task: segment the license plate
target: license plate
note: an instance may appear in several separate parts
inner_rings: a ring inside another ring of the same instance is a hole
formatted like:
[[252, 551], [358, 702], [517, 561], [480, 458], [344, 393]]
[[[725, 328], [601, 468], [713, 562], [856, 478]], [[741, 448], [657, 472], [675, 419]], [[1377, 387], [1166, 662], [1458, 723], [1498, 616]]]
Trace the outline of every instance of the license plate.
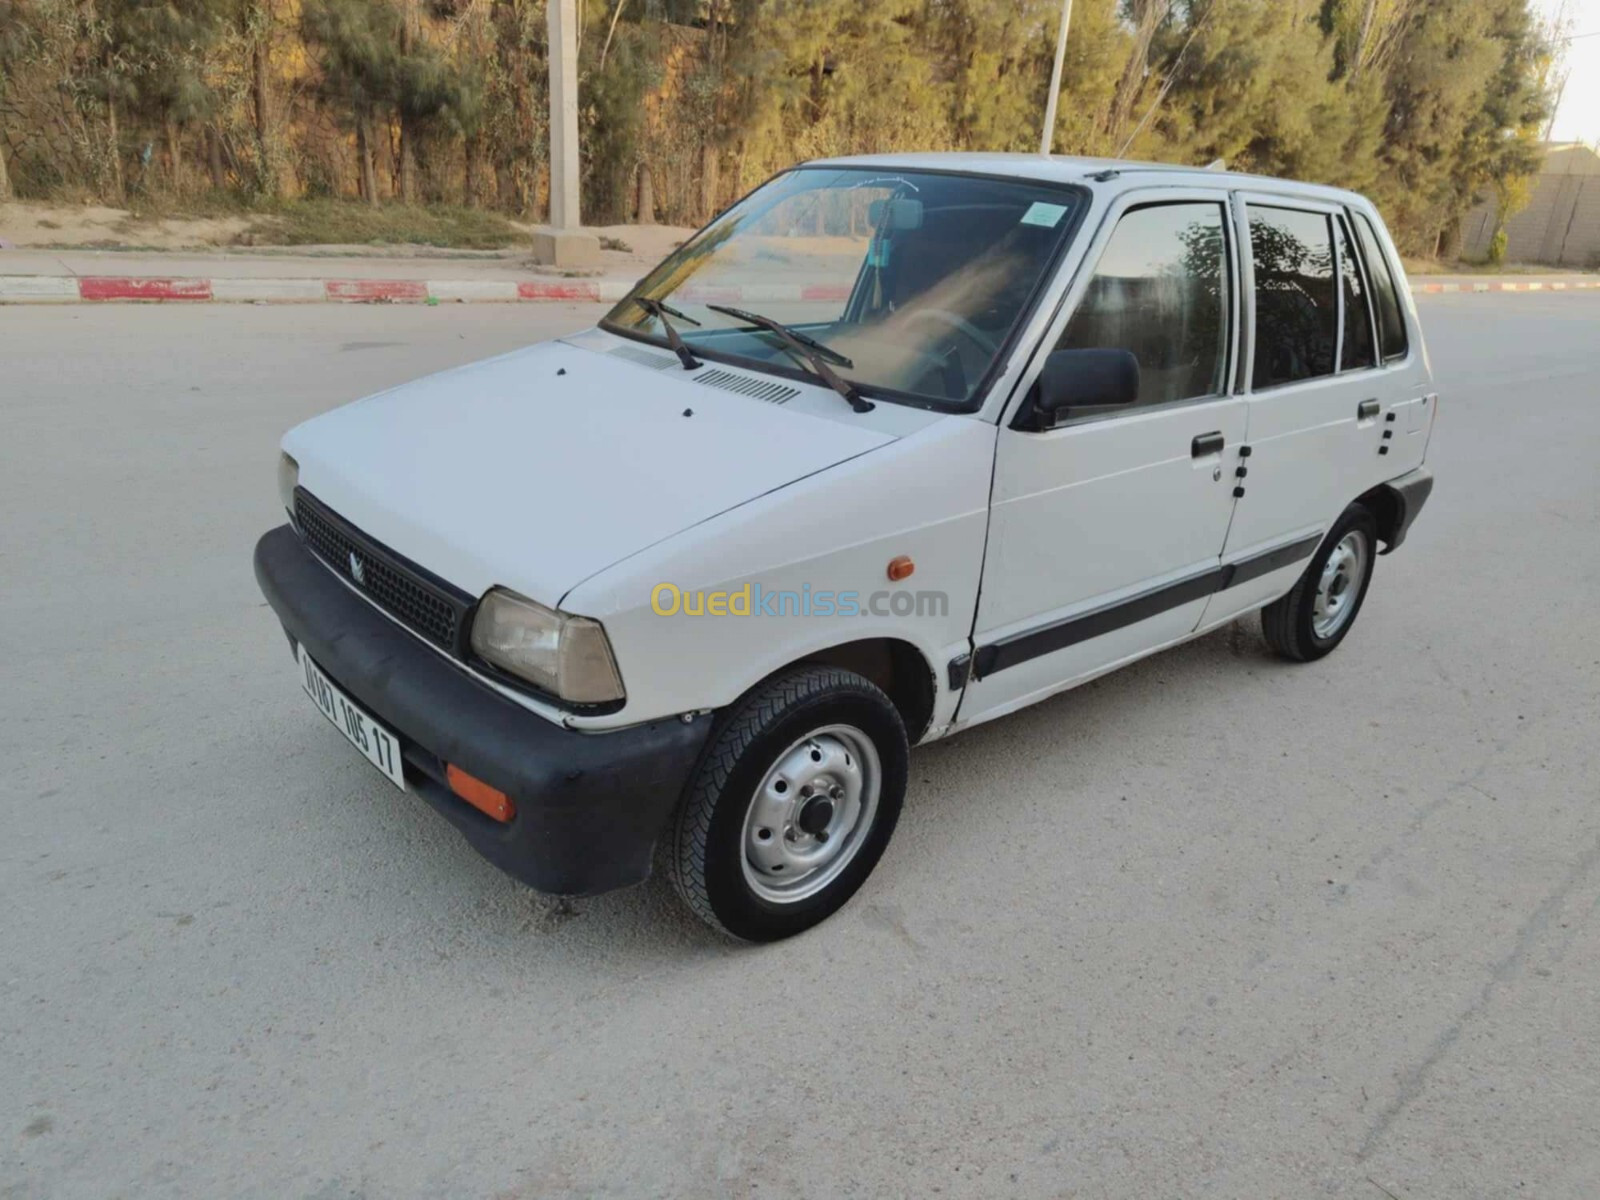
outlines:
[[304, 689], [327, 719], [375, 766], [398, 788], [406, 790], [399, 744], [394, 733], [383, 726], [352, 701], [326, 677], [301, 645], [298, 651]]

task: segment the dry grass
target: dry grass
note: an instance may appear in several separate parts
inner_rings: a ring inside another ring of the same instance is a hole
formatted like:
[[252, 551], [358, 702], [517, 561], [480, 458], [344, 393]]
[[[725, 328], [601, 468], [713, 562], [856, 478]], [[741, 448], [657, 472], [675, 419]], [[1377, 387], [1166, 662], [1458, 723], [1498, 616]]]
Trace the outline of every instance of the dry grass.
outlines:
[[255, 216], [248, 230], [238, 238], [237, 245], [349, 245], [392, 246], [415, 245], [460, 249], [493, 250], [526, 243], [524, 235], [508, 220], [498, 214], [479, 210], [442, 206], [369, 205], [337, 200], [303, 200], [276, 206]]

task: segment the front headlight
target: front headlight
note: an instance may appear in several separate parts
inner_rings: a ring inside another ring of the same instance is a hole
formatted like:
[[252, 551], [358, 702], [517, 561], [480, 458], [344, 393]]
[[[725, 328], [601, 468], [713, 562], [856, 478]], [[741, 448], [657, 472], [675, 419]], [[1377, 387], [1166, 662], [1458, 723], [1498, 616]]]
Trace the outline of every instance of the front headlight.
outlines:
[[278, 468], [278, 486], [283, 506], [292, 519], [295, 515], [294, 492], [298, 482], [298, 465], [296, 460], [286, 453], [281, 453]]
[[592, 619], [560, 613], [503, 588], [489, 591], [478, 606], [471, 633], [471, 647], [479, 658], [569, 702], [584, 704], [600, 704], [622, 700], [625, 694], [603, 627]]

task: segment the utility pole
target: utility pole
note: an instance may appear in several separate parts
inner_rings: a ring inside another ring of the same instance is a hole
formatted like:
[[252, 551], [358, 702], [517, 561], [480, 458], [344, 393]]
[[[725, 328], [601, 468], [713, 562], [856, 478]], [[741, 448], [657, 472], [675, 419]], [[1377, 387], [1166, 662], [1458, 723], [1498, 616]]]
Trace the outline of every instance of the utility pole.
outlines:
[[579, 202], [578, 77], [578, 53], [576, 0], [547, 0], [550, 156], [549, 227], [534, 235], [534, 254], [541, 262], [561, 266], [590, 266], [599, 260], [599, 239], [581, 232]]
[[549, 101], [550, 105], [550, 224], [560, 231], [579, 226], [578, 68], [576, 0], [549, 0], [547, 5]]
[[1051, 153], [1064, 60], [1071, 14], [1072, 0], [1063, 0], [1062, 11], [1041, 139], [1040, 153], [1047, 156]]

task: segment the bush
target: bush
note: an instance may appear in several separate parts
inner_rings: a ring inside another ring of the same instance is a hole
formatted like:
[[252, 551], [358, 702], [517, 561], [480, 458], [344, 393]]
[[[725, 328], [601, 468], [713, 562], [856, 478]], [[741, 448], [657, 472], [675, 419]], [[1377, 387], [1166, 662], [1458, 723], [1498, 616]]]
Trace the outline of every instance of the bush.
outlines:
[[1488, 246], [1486, 257], [1486, 262], [1491, 265], [1498, 266], [1504, 263], [1508, 241], [1506, 232], [1503, 228], [1495, 231]]

